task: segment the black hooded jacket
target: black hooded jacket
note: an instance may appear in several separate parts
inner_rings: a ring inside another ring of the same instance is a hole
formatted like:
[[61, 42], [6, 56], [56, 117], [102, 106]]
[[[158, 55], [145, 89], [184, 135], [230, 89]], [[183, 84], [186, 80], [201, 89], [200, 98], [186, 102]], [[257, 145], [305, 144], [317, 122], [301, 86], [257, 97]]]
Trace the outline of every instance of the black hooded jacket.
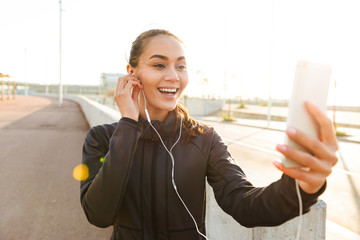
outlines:
[[[113, 225], [114, 229], [111, 239], [141, 240], [158, 240], [162, 239], [183, 240], [202, 239], [196, 231], [194, 223], [179, 199], [172, 185], [171, 171], [172, 165], [170, 157], [162, 145], [158, 137], [147, 121], [142, 119], [137, 122], [128, 118], [122, 118], [119, 122], [96, 126], [90, 129], [86, 137], [83, 148], [83, 164], [87, 164], [89, 171], [89, 177], [81, 183], [81, 203], [89, 222], [98, 227], [107, 227]], [[295, 187], [294, 180], [284, 175], [281, 179], [265, 187], [259, 188], [255, 187], [249, 182], [241, 169], [234, 161], [229, 152], [225, 143], [221, 138], [212, 128], [204, 126], [205, 132], [196, 137], [192, 137], [189, 142], [179, 141], [172, 151], [175, 161], [175, 181], [180, 195], [196, 220], [201, 232], [205, 233], [205, 183], [206, 179], [213, 189], [217, 201], [220, 207], [242, 225], [248, 227], [278, 225], [298, 215], [298, 202]], [[169, 149], [178, 138], [180, 122], [173, 110], [165, 122], [151, 121]], [[308, 194], [301, 192], [305, 212], [309, 211], [310, 206], [316, 202], [318, 197], [325, 189], [325, 185], [317, 194]]]

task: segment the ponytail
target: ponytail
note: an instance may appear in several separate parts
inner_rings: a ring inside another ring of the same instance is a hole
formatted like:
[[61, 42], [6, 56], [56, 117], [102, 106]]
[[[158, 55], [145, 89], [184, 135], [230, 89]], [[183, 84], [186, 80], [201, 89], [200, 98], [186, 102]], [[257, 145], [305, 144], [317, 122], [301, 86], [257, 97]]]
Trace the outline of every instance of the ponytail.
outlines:
[[184, 105], [181, 103], [179, 101], [176, 107], [176, 113], [177, 115], [182, 117], [183, 121], [183, 128], [185, 133], [185, 141], [188, 142], [192, 136], [197, 136], [203, 133], [204, 133], [205, 130], [203, 126], [196, 120], [192, 117], [190, 115], [188, 111]]

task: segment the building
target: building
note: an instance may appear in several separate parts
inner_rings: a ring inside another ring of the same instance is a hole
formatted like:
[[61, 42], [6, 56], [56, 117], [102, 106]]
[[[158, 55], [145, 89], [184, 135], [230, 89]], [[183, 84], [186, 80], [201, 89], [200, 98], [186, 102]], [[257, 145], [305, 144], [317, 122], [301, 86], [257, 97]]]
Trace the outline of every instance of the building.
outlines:
[[103, 89], [108, 89], [115, 88], [117, 83], [118, 78], [124, 76], [125, 76], [125, 74], [115, 73], [102, 73], [101, 76], [101, 85]]

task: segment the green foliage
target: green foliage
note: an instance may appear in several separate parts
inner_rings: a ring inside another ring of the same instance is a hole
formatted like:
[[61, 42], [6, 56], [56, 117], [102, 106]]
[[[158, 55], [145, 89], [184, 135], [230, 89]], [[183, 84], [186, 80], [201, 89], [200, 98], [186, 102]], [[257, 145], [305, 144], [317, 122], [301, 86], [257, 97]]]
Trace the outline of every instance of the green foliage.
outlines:
[[232, 122], [232, 121], [236, 121], [236, 119], [231, 116], [227, 115], [223, 115], [222, 118], [223, 121]]
[[237, 108], [238, 109], [246, 109], [246, 106], [244, 102], [241, 102]]
[[266, 102], [262, 102], [259, 106], [263, 107], [267, 107], [268, 105], [268, 103]]
[[337, 123], [333, 123], [334, 125], [334, 127], [336, 131], [336, 136], [339, 137], [348, 137], [353, 135], [351, 135], [346, 133], [346, 131], [342, 130], [339, 129], [339, 124]]
[[348, 134], [344, 131], [336, 130], [336, 136], [339, 137], [344, 137], [353, 136]]

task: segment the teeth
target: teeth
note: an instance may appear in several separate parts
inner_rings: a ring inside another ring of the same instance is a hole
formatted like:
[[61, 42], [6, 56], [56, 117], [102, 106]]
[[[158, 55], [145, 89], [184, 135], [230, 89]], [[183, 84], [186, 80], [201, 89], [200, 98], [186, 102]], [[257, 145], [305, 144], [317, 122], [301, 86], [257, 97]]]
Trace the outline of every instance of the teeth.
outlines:
[[172, 93], [176, 93], [177, 90], [175, 89], [169, 89], [163, 88], [159, 88], [159, 91], [163, 92]]

